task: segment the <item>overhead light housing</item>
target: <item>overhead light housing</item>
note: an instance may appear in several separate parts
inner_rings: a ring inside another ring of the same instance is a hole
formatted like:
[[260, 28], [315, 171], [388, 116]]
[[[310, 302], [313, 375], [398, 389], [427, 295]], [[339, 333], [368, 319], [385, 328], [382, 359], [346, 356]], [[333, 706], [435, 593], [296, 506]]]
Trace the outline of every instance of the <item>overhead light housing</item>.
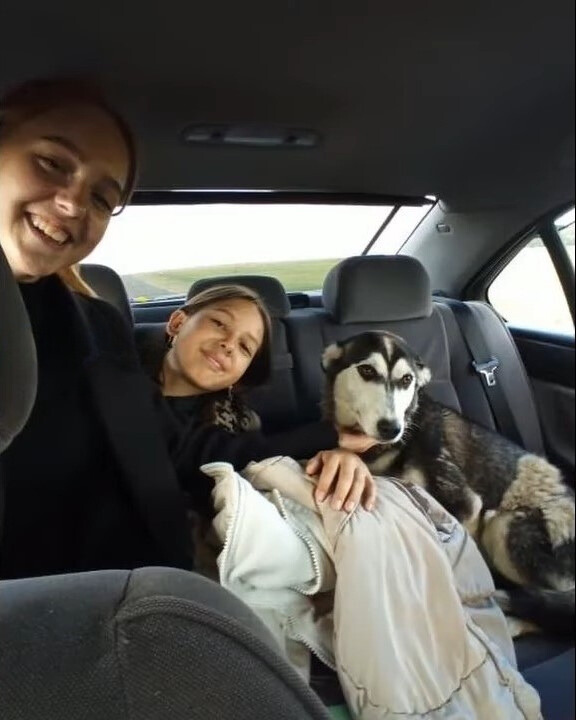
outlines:
[[201, 124], [187, 126], [182, 133], [183, 142], [192, 145], [227, 145], [249, 147], [274, 148], [313, 148], [319, 145], [320, 137], [316, 131], [308, 129], [260, 125], [212, 125]]

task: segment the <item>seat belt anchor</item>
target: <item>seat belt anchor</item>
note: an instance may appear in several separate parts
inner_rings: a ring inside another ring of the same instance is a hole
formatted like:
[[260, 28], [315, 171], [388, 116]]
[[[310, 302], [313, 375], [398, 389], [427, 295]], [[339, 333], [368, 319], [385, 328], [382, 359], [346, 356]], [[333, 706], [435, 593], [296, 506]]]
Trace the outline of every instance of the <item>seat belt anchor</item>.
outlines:
[[497, 382], [495, 374], [500, 364], [497, 358], [492, 357], [486, 362], [481, 363], [474, 361], [472, 363], [475, 371], [482, 376], [488, 387], [492, 387], [496, 385]]

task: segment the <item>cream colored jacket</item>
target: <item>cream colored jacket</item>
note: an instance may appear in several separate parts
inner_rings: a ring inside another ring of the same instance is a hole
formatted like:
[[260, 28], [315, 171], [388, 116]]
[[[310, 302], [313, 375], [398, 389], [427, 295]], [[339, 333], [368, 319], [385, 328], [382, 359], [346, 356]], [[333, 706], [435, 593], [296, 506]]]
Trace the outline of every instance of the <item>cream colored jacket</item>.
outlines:
[[[504, 616], [493, 600], [494, 587], [491, 575], [476, 546], [462, 526], [421, 488], [403, 486], [394, 480], [377, 478], [378, 494], [375, 510], [367, 512], [360, 507], [350, 514], [332, 510], [326, 501], [318, 506], [313, 499], [314, 484], [296, 461], [282, 456], [251, 464], [239, 475], [228, 463], [212, 463], [201, 468], [216, 481], [213, 495], [217, 514], [212, 524], [223, 546], [218, 559], [220, 582], [250, 606], [268, 626], [293, 664], [307, 677], [310, 650], [337, 672], [352, 716], [361, 720], [402, 719], [453, 720], [536, 720], [541, 717], [538, 695], [517, 672], [513, 646]], [[333, 591], [333, 604], [328, 613], [317, 613], [312, 597]]]

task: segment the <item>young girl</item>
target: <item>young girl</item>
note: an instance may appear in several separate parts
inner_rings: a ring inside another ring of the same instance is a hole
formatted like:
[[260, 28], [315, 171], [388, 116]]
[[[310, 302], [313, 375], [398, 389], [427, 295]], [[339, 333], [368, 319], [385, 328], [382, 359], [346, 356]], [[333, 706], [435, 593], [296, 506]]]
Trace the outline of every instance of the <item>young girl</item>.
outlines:
[[[227, 285], [210, 288], [198, 294], [170, 317], [166, 329], [166, 347], [143, 349], [143, 364], [160, 386], [167, 402], [189, 438], [196, 438], [187, 444], [197, 449], [196, 466], [215, 459], [228, 462], [240, 470], [250, 461], [278, 455], [286, 455], [298, 458], [312, 458], [307, 467], [309, 474], [318, 474], [317, 500], [322, 501], [334, 485], [332, 505], [350, 510], [362, 499], [367, 508], [373, 504], [374, 485], [371, 475], [362, 461], [352, 452], [338, 448], [338, 435], [332, 426], [325, 422], [312, 423], [284, 433], [266, 435], [261, 432], [259, 418], [242, 400], [242, 390], [265, 383], [270, 373], [270, 319], [262, 301], [256, 293], [243, 286]], [[199, 472], [193, 490], [193, 505], [209, 512], [212, 483]]]

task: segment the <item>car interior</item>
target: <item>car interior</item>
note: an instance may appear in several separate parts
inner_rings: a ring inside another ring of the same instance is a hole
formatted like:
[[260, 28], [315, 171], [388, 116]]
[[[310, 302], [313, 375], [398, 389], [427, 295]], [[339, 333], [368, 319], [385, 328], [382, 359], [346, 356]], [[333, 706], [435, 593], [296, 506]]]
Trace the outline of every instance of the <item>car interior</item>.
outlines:
[[[96, 77], [135, 128], [142, 156], [138, 187], [126, 212], [186, 209], [224, 213], [228, 207], [281, 212], [283, 219], [303, 206], [337, 212], [370, 209], [377, 221], [349, 241], [350, 253], [332, 246], [330, 230], [316, 224], [304, 229], [308, 255], [284, 255], [304, 267], [311, 258], [329, 260], [316, 283], [293, 284], [267, 262], [277, 244], [292, 245], [282, 219], [270, 222], [258, 250], [263, 260], [243, 256], [243, 234], [185, 234], [169, 221], [154, 224], [158, 276], [172, 265], [162, 258], [164, 236], [175, 232], [180, 249], [194, 257], [203, 245], [222, 243], [224, 261], [180, 267], [177, 290], [95, 254], [80, 267], [83, 279], [124, 317], [140, 350], [164, 343], [166, 321], [174, 310], [206, 287], [233, 282], [256, 289], [272, 314], [272, 376], [267, 385], [249, 390], [247, 397], [269, 433], [321, 418], [323, 374], [319, 358], [327, 345], [366, 330], [388, 330], [404, 338], [432, 370], [430, 396], [557, 465], [572, 488], [575, 468], [574, 317], [574, 3], [567, 0], [466, 4], [451, 1], [394, 5], [376, 2], [199, 4], [170, 0], [155, 8], [132, 2], [90, 10], [70, 0], [33, 8], [7, 0], [0, 11], [7, 34], [0, 48], [0, 92], [29, 77], [79, 73]], [[271, 647], [265, 633], [237, 599], [179, 571], [145, 569], [130, 573], [112, 570], [90, 579], [69, 576], [0, 582], [0, 717], [5, 718], [322, 718], [345, 704], [335, 674], [314, 660], [310, 690]], [[0, 452], [24, 424], [32, 406], [35, 381], [34, 352], [24, 309], [2, 264], [0, 316], [4, 349], [0, 353]], [[540, 694], [545, 719], [574, 718], [574, 628], [557, 635], [530, 632], [515, 641], [519, 669]], [[159, 675], [174, 703], [164, 705], [145, 687], [147, 674]], [[115, 632], [125, 633], [125, 656], [113, 658], [112, 641]], [[236, 690], [211, 707], [222, 683]], [[223, 670], [218, 659], [228, 652], [235, 659]], [[415, 220], [400, 228], [403, 213], [412, 210]], [[398, 239], [393, 249], [384, 240], [393, 228]], [[192, 683], [186, 667], [199, 668]], [[258, 707], [245, 700], [258, 692]], [[215, 652], [201, 652], [202, 641]]]

